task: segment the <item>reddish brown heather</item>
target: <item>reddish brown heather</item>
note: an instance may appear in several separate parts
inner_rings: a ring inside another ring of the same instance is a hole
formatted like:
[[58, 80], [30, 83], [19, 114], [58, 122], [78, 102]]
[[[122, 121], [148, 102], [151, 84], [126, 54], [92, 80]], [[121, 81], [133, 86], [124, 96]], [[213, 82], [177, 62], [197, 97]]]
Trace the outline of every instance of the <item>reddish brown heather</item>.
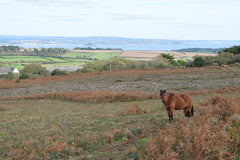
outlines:
[[[74, 92], [56, 92], [39, 94], [35, 95], [31, 95], [7, 97], [0, 97], [0, 100], [14, 100], [33, 99], [31, 100], [38, 99], [50, 99], [63, 100], [74, 101], [85, 102], [96, 103], [113, 102], [134, 101], [138, 100], [155, 99], [160, 99], [159, 93], [150, 93], [138, 91], [127, 92], [111, 91], [76, 91]], [[219, 93], [217, 94], [224, 93], [239, 92], [240, 90], [240, 86], [225, 87], [214, 90], [193, 91], [185, 92], [190, 95], [210, 94]], [[177, 94], [179, 93], [174, 93]]]
[[125, 92], [105, 91], [83, 91], [81, 92], [68, 92], [62, 93], [58, 92], [52, 93], [47, 93], [36, 95], [29, 95], [18, 97], [1, 97], [0, 99], [3, 100], [13, 100], [32, 99], [54, 99], [61, 100], [78, 101], [82, 102], [99, 103], [109, 102], [126, 101], [142, 100], [149, 99], [158, 99], [159, 97], [157, 93], [153, 94], [138, 91], [132, 92]]
[[208, 70], [197, 68], [179, 68], [169, 69], [165, 68], [167, 69], [153, 69], [135, 70], [136, 69], [128, 70], [113, 71], [111, 72], [107, 71], [103, 72], [81, 73], [83, 74], [73, 74], [62, 76], [55, 76], [41, 77], [34, 79], [28, 79], [20, 80], [20, 83], [16, 83], [16, 80], [0, 80], [0, 89], [3, 88], [9, 88], [22, 87], [26, 87], [30, 85], [37, 84], [52, 82], [65, 81], [77, 79], [88, 78], [100, 76], [108, 76], [127, 75], [131, 75], [150, 74], [163, 74], [180, 73], [184, 73], [199, 72], [203, 71], [205, 72]]
[[125, 116], [130, 115], [138, 115], [142, 114], [149, 113], [149, 110], [148, 110], [143, 107], [139, 107], [136, 103], [136, 105], [131, 106], [126, 109], [126, 110], [121, 114]]
[[[224, 159], [228, 160], [233, 159], [239, 157], [239, 147], [240, 145], [238, 137], [239, 135], [239, 120], [235, 120], [231, 117], [236, 114], [240, 114], [240, 99], [224, 98], [218, 95], [211, 98], [207, 103], [202, 106], [199, 106], [200, 111], [202, 114], [191, 119], [184, 119], [180, 121], [173, 124], [168, 124], [165, 130], [163, 130], [155, 137], [150, 139], [146, 144], [144, 153], [142, 153], [141, 159], [171, 159], [175, 160], [180, 159], [209, 159], [209, 158], [218, 160], [219, 159]], [[230, 131], [231, 137], [229, 134]]]
[[197, 91], [193, 91], [185, 92], [188, 94], [192, 95], [207, 94], [211, 94], [216, 93], [220, 94], [224, 93], [239, 92], [240, 90], [240, 85], [236, 85], [238, 86], [224, 87], [218, 89], [206, 90]]

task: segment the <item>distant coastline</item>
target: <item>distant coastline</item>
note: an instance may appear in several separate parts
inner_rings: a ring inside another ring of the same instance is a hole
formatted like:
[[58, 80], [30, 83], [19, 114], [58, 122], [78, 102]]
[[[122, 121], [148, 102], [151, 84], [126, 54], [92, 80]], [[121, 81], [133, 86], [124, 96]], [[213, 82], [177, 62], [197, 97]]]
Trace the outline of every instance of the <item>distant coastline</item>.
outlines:
[[59, 47], [68, 49], [72, 49], [78, 47], [106, 48], [120, 48], [123, 50], [139, 50], [162, 51], [169, 51], [190, 48], [210, 48], [214, 49], [230, 47], [236, 45], [240, 45], [240, 40], [176, 40], [154, 39], [136, 39], [132, 38], [112, 37], [61, 37], [27, 36], [10, 36], [0, 35], [0, 45], [11, 45], [18, 46], [26, 48], [52, 48]]

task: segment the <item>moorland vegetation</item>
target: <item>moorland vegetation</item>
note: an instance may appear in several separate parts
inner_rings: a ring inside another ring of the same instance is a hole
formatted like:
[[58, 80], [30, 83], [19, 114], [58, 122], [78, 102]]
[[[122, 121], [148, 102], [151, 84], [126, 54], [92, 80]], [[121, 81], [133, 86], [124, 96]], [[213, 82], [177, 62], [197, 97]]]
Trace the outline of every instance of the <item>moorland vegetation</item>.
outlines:
[[[228, 68], [214, 67], [192, 68], [167, 68], [143, 70], [125, 70], [109, 72], [95, 72], [49, 77], [40, 77], [33, 79], [26, 79], [17, 84], [14, 80], [1, 80], [0, 87], [1, 98], [0, 109], [1, 118], [0, 123], [0, 154], [3, 159], [126, 159], [232, 159], [240, 159], [239, 150], [240, 105], [239, 65], [232, 65]], [[185, 118], [182, 111], [174, 111], [175, 122], [169, 125], [167, 113], [159, 97], [159, 88], [166, 87], [175, 94], [186, 93], [192, 95], [195, 109], [194, 117]]]
[[[182, 66], [182, 62], [175, 59], [170, 55], [164, 54], [148, 62], [135, 62], [119, 58], [102, 61], [94, 61], [88, 64], [77, 74], [71, 74], [58, 70], [49, 73], [39, 64], [32, 64], [26, 65], [20, 76], [26, 77], [18, 81], [6, 79], [0, 81], [0, 158], [5, 159], [94, 159], [167, 159], [179, 160], [190, 159], [206, 159], [210, 160], [227, 159], [240, 159], [240, 107], [239, 64], [231, 64], [238, 62], [239, 52], [225, 51], [214, 57], [195, 57], [184, 65], [193, 67], [174, 67], [175, 63], [180, 63], [176, 66]], [[168, 123], [168, 116], [159, 96], [159, 89], [167, 89], [175, 94], [187, 93], [193, 97], [194, 109], [194, 117], [185, 118], [182, 111], [174, 111], [174, 123]], [[224, 68], [220, 66], [206, 66], [211, 63], [230, 64], [228, 68]], [[223, 63], [219, 60], [230, 60]], [[223, 56], [231, 54], [227, 59]], [[89, 67], [89, 71], [83, 70]]]

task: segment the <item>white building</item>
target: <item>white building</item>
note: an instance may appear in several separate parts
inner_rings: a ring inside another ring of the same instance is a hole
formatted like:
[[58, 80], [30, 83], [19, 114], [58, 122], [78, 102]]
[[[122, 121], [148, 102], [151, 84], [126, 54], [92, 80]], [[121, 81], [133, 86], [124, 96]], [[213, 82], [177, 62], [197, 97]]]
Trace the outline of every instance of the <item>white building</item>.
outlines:
[[8, 74], [9, 72], [15, 74], [19, 74], [20, 73], [18, 69], [14, 67], [0, 67], [0, 75], [3, 74]]

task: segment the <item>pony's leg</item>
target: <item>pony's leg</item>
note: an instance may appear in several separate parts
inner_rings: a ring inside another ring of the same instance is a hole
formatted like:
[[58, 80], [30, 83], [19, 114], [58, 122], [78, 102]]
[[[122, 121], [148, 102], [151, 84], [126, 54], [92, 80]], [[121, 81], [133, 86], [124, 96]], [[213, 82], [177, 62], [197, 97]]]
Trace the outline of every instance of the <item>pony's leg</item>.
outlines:
[[170, 115], [169, 120], [170, 118], [172, 122], [173, 120], [173, 109], [170, 109]]
[[191, 113], [192, 118], [194, 114], [194, 109], [192, 104]]
[[193, 105], [192, 106], [188, 108], [189, 117], [193, 117], [194, 114]]
[[169, 122], [171, 123], [171, 116], [170, 111], [168, 114], [169, 118]]
[[192, 116], [191, 109], [190, 107], [188, 110], [189, 115], [187, 116], [191, 117]]

